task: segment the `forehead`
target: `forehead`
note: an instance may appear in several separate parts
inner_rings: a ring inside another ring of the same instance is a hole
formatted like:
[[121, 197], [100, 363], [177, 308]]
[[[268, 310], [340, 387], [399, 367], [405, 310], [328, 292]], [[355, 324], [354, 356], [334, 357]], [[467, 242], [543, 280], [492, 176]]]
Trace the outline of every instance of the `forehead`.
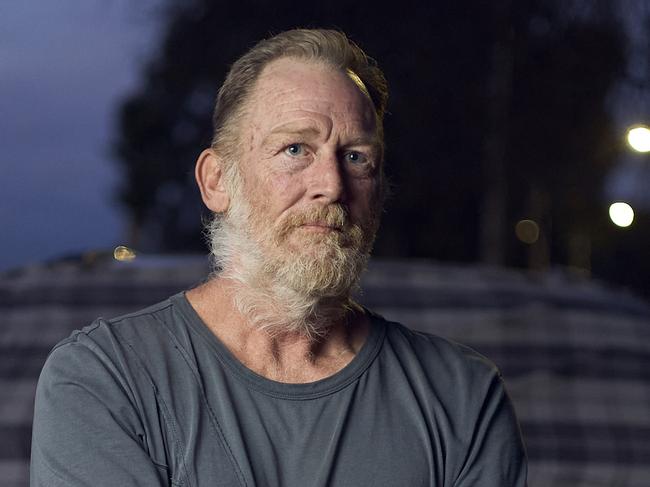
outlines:
[[366, 131], [376, 131], [376, 117], [372, 103], [355, 82], [352, 77], [343, 71], [322, 63], [286, 57], [272, 61], [264, 68], [257, 81], [250, 98], [247, 111], [250, 116], [249, 122], [258, 128], [263, 128], [267, 125], [279, 122], [283, 118], [309, 116], [329, 118], [333, 122], [338, 122]]

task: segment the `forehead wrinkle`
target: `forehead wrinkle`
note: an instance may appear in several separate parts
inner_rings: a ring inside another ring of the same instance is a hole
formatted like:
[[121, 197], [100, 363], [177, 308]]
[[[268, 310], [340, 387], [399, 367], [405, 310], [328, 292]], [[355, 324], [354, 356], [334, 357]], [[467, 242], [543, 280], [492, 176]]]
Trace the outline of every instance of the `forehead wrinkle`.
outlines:
[[346, 137], [346, 133], [342, 133], [340, 139], [342, 145], [351, 146], [370, 146], [374, 148], [379, 146], [380, 142], [378, 137], [376, 133], [372, 133], [354, 134]]
[[301, 117], [299, 118], [282, 121], [270, 128], [269, 134], [283, 133], [296, 134], [306, 134], [317, 135], [324, 131], [325, 126], [330, 124], [323, 121], [319, 121], [309, 117]]
[[[258, 79], [254, 93], [253, 100], [258, 107], [266, 106], [270, 103], [277, 108], [286, 105], [295, 105], [297, 110], [311, 111], [315, 105], [318, 112], [325, 106], [332, 114], [339, 105], [344, 104], [346, 110], [364, 113], [369, 109], [374, 115], [374, 108], [371, 100], [346, 72], [328, 71], [322, 79], [316, 79], [312, 88], [306, 91], [304, 87], [301, 87], [291, 84], [301, 80], [292, 77], [288, 77], [286, 73], [274, 71], [267, 72]], [[332, 99], [330, 93], [321, 93], [321, 87], [327, 87], [329, 83], [327, 79], [328, 75], [335, 77], [341, 74], [343, 84], [348, 84], [352, 87], [351, 91], [343, 90], [338, 93], [337, 99]], [[274, 83], [280, 84], [274, 87]]]
[[[322, 135], [328, 140], [336, 131], [340, 140], [343, 133], [357, 133], [357, 139], [360, 132], [374, 135], [373, 142], [378, 138], [376, 114], [371, 101], [349, 73], [343, 71], [331, 70], [329, 66], [314, 65], [316, 71], [324, 70], [322, 79], [314, 79], [312, 87], [308, 89], [303, 86], [297, 86], [293, 83], [309, 76], [303, 74], [297, 78], [286, 70], [286, 64], [276, 62], [267, 65], [255, 85], [248, 104], [250, 121], [248, 127], [255, 132], [251, 138], [263, 141], [272, 134], [285, 131], [291, 133], [296, 131], [296, 127], [284, 128], [282, 121], [287, 119], [287, 124], [311, 126], [318, 129], [319, 134], [313, 129], [311, 134], [299, 127], [300, 132], [295, 135]], [[330, 90], [330, 80], [337, 78], [352, 90], [339, 90], [337, 98], [332, 98]], [[279, 124], [269, 126], [264, 120], [265, 114], [276, 121], [281, 120]], [[291, 112], [295, 112], [295, 124]], [[321, 91], [321, 86], [325, 87], [325, 91]]]
[[328, 121], [319, 121], [309, 117], [300, 117], [302, 118], [282, 121], [267, 130], [260, 133], [261, 145], [264, 145], [275, 139], [283, 137], [294, 137], [302, 139], [310, 140], [322, 138], [327, 138], [331, 132], [331, 123]]
[[271, 145], [279, 140], [283, 143], [310, 141], [319, 138], [320, 132], [315, 129], [306, 129], [304, 130], [279, 130], [273, 131], [262, 138], [261, 143], [262, 146]]

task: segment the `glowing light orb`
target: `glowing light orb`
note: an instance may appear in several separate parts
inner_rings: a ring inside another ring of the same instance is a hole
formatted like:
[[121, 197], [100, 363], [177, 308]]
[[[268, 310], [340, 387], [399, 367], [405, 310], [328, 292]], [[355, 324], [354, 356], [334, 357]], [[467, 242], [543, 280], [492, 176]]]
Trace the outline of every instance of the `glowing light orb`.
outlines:
[[634, 212], [632, 208], [629, 204], [622, 202], [617, 202], [610, 205], [609, 210], [609, 214], [610, 218], [614, 224], [620, 227], [627, 227], [631, 225], [634, 219]]
[[534, 244], [539, 238], [540, 229], [538, 225], [535, 221], [531, 220], [520, 220], [515, 226], [515, 233], [518, 239], [523, 242], [527, 244]]
[[636, 151], [645, 153], [646, 152], [650, 152], [650, 129], [646, 126], [641, 125], [630, 128], [627, 133], [627, 140], [629, 145]]
[[125, 246], [117, 246], [114, 250], [113, 255], [115, 260], [123, 262], [130, 262], [136, 258], [136, 252], [133, 250]]

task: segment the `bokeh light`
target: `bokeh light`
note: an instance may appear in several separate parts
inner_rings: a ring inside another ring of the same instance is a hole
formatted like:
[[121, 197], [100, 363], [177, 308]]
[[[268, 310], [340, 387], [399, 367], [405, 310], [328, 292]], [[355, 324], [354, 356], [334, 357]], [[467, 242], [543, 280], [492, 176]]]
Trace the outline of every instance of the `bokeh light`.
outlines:
[[136, 258], [136, 252], [133, 250], [125, 246], [117, 246], [114, 250], [113, 255], [115, 260], [123, 262], [130, 262]]
[[538, 224], [532, 220], [525, 219], [518, 222], [515, 226], [515, 233], [518, 239], [523, 242], [527, 244], [534, 244], [539, 238], [539, 232], [540, 232]]
[[634, 212], [631, 206], [624, 202], [617, 202], [610, 205], [609, 210], [609, 214], [610, 218], [614, 224], [620, 227], [627, 227], [631, 225], [634, 219]]
[[627, 139], [628, 143], [635, 151], [644, 153], [650, 151], [650, 129], [646, 126], [642, 125], [638, 125], [629, 129], [627, 133]]

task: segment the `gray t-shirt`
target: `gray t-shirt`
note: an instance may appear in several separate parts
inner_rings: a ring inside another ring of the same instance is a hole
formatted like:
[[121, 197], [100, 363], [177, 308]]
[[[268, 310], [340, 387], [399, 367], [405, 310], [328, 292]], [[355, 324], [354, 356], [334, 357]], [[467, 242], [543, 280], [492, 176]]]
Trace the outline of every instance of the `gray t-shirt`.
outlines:
[[311, 487], [340, 486], [520, 487], [525, 485], [526, 463], [519, 429], [497, 368], [466, 347], [423, 333], [418, 333], [374, 315], [366, 343], [350, 363], [335, 375], [313, 383], [287, 384], [265, 379], [243, 366], [205, 326], [182, 293], [159, 304], [136, 313], [108, 321], [101, 319], [58, 344], [48, 357], [37, 387], [32, 445], [31, 486], [254, 486]]

